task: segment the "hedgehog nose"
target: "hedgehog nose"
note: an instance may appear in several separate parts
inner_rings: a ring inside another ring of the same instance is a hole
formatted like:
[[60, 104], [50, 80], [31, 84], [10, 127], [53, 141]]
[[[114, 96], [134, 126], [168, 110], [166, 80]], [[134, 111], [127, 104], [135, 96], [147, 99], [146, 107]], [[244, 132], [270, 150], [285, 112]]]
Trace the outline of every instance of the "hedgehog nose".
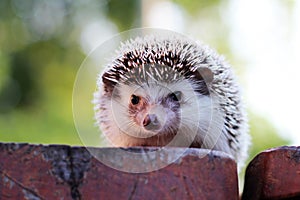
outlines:
[[154, 114], [147, 114], [143, 121], [143, 125], [146, 130], [155, 130], [159, 129], [160, 125], [160, 124], [158, 120], [156, 115]]

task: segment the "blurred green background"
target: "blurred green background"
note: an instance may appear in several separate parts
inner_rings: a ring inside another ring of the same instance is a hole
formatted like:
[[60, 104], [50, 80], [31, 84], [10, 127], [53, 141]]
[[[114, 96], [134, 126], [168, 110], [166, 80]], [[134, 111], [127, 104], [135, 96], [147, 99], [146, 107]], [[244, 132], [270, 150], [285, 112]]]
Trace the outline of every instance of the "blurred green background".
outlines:
[[[72, 113], [72, 91], [77, 71], [89, 51], [106, 39], [121, 31], [150, 25], [147, 16], [151, 14], [149, 9], [159, 2], [167, 3], [184, 13], [185, 22], [178, 21], [174, 23], [183, 24], [183, 28], [177, 29], [187, 35], [193, 27], [193, 36], [209, 44], [226, 57], [235, 68], [242, 84], [245, 82], [244, 77], [247, 72], [243, 67], [246, 62], [233, 54], [229, 44], [230, 34], [226, 18], [221, 11], [225, 9], [230, 1], [212, 0], [190, 1], [182, 0], [166, 1], [110, 0], [100, 1], [90, 0], [86, 1], [54, 0], [49, 1], [43, 0], [0, 0], [0, 142], [24, 142], [33, 143], [83, 145], [75, 129]], [[272, 147], [289, 144], [289, 141], [278, 136], [276, 128], [263, 116], [254, 112], [249, 107], [250, 129], [253, 140], [253, 145], [251, 149], [251, 158], [260, 151]], [[199, 20], [199, 26], [187, 27], [186, 22], [197, 24]], [[153, 16], [167, 15], [168, 13], [157, 11]], [[290, 0], [286, 5], [287, 8], [293, 6]]]

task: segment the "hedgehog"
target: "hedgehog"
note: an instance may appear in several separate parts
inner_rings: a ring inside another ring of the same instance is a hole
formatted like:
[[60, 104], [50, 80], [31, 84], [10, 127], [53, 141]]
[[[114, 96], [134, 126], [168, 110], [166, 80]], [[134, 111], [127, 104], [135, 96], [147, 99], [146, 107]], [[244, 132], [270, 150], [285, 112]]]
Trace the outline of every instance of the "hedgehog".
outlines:
[[173, 35], [166, 36], [156, 35], [147, 35], [129, 40], [121, 44], [114, 57], [108, 62], [103, 71], [97, 78], [97, 88], [94, 94], [94, 106], [96, 122], [110, 145], [118, 147], [147, 146], [156, 146], [161, 147], [170, 146], [211, 149], [225, 152], [231, 155], [239, 165], [243, 165], [246, 158], [250, 140], [246, 113], [242, 102], [240, 88], [235, 78], [233, 70], [223, 57], [218, 55], [214, 50], [198, 41]]

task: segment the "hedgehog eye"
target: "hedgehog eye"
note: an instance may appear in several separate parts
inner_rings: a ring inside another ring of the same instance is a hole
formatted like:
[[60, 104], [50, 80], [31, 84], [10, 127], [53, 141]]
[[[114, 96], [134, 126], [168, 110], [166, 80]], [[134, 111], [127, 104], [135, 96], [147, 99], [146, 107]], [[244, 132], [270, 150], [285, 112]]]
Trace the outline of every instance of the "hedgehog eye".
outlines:
[[139, 103], [140, 99], [140, 97], [135, 95], [132, 95], [131, 98], [131, 102], [133, 105], [137, 105]]
[[180, 101], [182, 97], [182, 92], [180, 91], [176, 91], [174, 92], [169, 94], [168, 96], [171, 100], [176, 101]]

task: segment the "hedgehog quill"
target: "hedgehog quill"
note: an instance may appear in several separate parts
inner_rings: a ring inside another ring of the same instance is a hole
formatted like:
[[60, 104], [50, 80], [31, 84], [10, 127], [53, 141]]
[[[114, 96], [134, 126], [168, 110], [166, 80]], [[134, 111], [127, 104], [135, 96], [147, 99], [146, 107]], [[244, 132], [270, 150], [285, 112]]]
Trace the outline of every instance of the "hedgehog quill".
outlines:
[[113, 146], [125, 147], [136, 146], [170, 146], [189, 147], [213, 149], [223, 151], [233, 156], [239, 164], [243, 163], [247, 156], [248, 147], [250, 143], [250, 138], [248, 134], [248, 124], [246, 114], [241, 99], [240, 90], [231, 68], [228, 63], [212, 49], [198, 42], [176, 36], [163, 37], [163, 36], [148, 35], [130, 40], [122, 44], [116, 55], [106, 67], [103, 73], [98, 76], [97, 89], [94, 95], [95, 115], [97, 123], [106, 137]]

